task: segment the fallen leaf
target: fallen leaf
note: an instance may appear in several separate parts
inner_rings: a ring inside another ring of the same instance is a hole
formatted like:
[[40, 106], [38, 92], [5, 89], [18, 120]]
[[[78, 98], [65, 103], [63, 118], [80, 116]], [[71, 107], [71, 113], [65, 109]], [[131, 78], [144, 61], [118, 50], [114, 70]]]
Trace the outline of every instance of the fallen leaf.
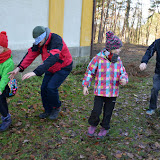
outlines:
[[33, 160], [35, 159], [35, 156], [34, 155], [30, 155], [30, 158]]
[[160, 144], [157, 142], [155, 142], [155, 146], [158, 148], [160, 148]]
[[19, 122], [14, 125], [17, 126], [17, 127], [22, 125], [22, 122], [19, 121]]
[[81, 155], [80, 156], [81, 159], [85, 158], [85, 156]]
[[28, 143], [30, 141], [28, 140], [24, 140], [23, 143]]
[[139, 145], [138, 146], [138, 147], [143, 149], [147, 147], [145, 146], [147, 145], [141, 144]]
[[121, 158], [123, 156], [121, 155], [123, 154], [119, 153], [114, 156], [117, 158]]
[[75, 140], [71, 141], [75, 144], [77, 144], [79, 142]]
[[62, 137], [62, 140], [66, 140], [70, 138], [67, 137]]
[[124, 134], [125, 136], [129, 136], [127, 135], [130, 133], [126, 132]]
[[121, 158], [123, 154], [121, 151], [117, 151], [115, 155], [116, 158]]
[[101, 159], [105, 159], [106, 160], [108, 158], [106, 156], [102, 154], [101, 157]]
[[98, 145], [100, 143], [98, 142], [97, 142], [93, 145]]
[[17, 101], [17, 105], [22, 105], [23, 103], [23, 101]]
[[126, 153], [129, 158], [133, 158], [135, 156], [131, 153]]
[[88, 152], [89, 151], [91, 151], [91, 149], [89, 148], [84, 149]]

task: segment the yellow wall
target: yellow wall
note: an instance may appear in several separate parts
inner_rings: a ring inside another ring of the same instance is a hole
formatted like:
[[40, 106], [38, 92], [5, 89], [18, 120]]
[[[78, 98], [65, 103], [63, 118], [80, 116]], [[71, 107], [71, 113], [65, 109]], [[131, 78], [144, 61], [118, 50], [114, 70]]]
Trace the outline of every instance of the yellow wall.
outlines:
[[50, 31], [58, 34], [63, 37], [63, 32], [64, 16], [64, 0], [49, 0], [49, 28], [52, 30]]
[[82, 11], [81, 26], [81, 31], [80, 46], [90, 46], [91, 42], [92, 25], [92, 21], [93, 9], [93, 0], [83, 0], [82, 3]]
[[[90, 46], [91, 42], [92, 28], [92, 24], [93, 6], [93, 0], [82, 0], [82, 6], [81, 21], [81, 25], [80, 42], [80, 46]], [[64, 15], [64, 8], [65, 0], [49, 0], [49, 28], [52, 30], [50, 31], [58, 34], [63, 37]]]

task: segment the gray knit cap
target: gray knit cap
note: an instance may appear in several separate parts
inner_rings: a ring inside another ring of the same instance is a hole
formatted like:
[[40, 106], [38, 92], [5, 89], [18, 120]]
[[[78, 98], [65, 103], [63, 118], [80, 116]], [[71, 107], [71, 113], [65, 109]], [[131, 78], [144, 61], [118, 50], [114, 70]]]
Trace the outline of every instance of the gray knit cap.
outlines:
[[33, 38], [37, 38], [38, 37], [45, 32], [45, 27], [41, 26], [37, 26], [33, 29], [32, 36], [33, 34]]

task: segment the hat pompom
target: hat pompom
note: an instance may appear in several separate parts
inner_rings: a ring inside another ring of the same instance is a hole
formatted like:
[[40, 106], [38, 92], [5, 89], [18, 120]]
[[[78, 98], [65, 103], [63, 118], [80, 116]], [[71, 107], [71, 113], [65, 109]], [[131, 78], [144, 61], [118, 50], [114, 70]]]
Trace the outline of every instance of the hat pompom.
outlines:
[[0, 34], [0, 46], [7, 48], [8, 46], [8, 40], [6, 31], [1, 31]]
[[107, 33], [106, 31], [106, 38], [110, 38], [114, 36], [114, 33], [112, 31], [108, 31]]
[[4, 31], [3, 31], [0, 33], [6, 35], [8, 34]]

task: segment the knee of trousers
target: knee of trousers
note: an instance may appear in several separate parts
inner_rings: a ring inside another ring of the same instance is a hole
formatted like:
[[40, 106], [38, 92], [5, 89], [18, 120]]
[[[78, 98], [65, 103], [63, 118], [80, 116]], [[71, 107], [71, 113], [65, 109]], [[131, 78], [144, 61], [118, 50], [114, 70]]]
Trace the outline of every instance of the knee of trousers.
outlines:
[[54, 88], [47, 87], [47, 93], [52, 94], [57, 94], [58, 93], [58, 89], [53, 87]]
[[41, 96], [43, 96], [47, 94], [47, 88], [43, 87], [41, 87]]
[[92, 110], [90, 117], [91, 118], [96, 120], [100, 118], [99, 117], [101, 114], [102, 113], [94, 112]]

